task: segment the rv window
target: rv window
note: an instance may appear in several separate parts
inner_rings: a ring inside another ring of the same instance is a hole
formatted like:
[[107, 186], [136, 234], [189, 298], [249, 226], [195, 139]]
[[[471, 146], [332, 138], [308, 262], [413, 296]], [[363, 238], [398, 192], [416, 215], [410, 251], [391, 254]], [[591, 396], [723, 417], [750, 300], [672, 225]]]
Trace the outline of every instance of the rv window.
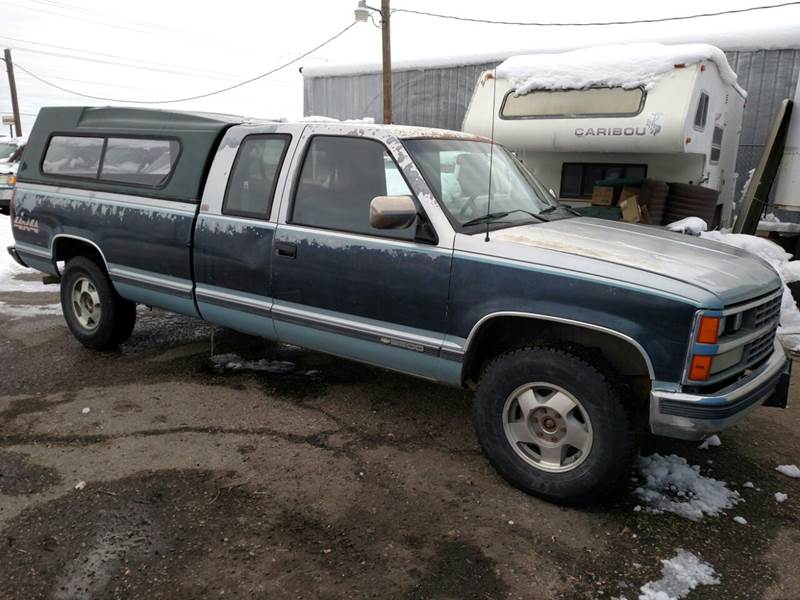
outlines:
[[163, 185], [169, 177], [177, 159], [180, 149], [179, 142], [172, 140], [165, 140], [122, 138], [108, 138], [100, 175], [100, 179], [110, 181], [155, 187]]
[[222, 210], [224, 214], [263, 219], [268, 218], [271, 207], [278, 176], [291, 137], [284, 135], [250, 135], [240, 145], [231, 173]]
[[594, 163], [563, 163], [562, 168], [560, 198], [591, 198], [593, 188], [598, 181], [610, 179], [645, 179], [647, 172], [647, 166], [643, 164], [616, 164]]
[[52, 136], [42, 166], [42, 171], [47, 174], [96, 179], [104, 142], [104, 138], [92, 137], [64, 136]]
[[705, 126], [707, 119], [709, 100], [709, 96], [705, 92], [701, 92], [700, 99], [699, 97], [694, 123], [694, 127], [699, 130], [703, 130]]
[[500, 114], [502, 118], [511, 119], [566, 117], [609, 116], [632, 116], [641, 112], [644, 100], [644, 92], [642, 88], [624, 89], [619, 87], [605, 88], [600, 87], [580, 90], [535, 90], [523, 95], [516, 96], [513, 91], [508, 93], [503, 102]]
[[721, 150], [722, 142], [724, 131], [722, 127], [716, 126], [714, 128], [711, 147], [710, 158], [710, 162], [715, 163], [719, 162], [721, 154]]

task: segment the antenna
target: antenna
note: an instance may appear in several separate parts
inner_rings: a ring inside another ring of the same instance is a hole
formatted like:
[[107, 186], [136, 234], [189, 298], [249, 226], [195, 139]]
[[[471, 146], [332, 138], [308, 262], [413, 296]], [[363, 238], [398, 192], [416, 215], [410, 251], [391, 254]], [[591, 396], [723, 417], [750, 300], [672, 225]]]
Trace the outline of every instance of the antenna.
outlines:
[[491, 213], [492, 177], [493, 161], [494, 140], [496, 100], [496, 67], [492, 73], [493, 86], [492, 97], [491, 128], [490, 139], [491, 143], [490, 148], [490, 158], [487, 203], [485, 242], [490, 242], [489, 231], [489, 216]]

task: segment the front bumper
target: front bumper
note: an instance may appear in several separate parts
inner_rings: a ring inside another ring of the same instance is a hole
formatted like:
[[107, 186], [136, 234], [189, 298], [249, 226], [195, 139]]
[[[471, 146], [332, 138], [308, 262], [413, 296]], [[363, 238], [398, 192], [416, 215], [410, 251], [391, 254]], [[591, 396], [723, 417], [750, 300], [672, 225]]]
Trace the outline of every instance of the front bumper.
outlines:
[[[655, 390], [651, 392], [650, 423], [652, 432], [657, 435], [690, 440], [699, 440], [710, 434], [730, 427], [752, 410], [768, 401], [771, 406], [785, 406], [791, 365], [780, 343], [776, 339], [770, 359], [749, 376], [720, 391], [710, 395], [703, 395]], [[776, 394], [783, 397], [775, 398]]]

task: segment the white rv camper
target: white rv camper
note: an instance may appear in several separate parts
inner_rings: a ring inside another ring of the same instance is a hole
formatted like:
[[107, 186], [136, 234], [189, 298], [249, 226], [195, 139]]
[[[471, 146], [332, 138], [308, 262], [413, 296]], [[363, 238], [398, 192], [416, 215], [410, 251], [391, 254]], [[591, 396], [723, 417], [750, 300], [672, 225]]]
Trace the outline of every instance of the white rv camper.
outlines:
[[514, 151], [529, 168], [566, 204], [577, 206], [589, 204], [596, 181], [612, 179], [650, 179], [698, 185], [718, 191], [716, 219], [720, 225], [729, 226], [736, 182], [735, 165], [746, 93], [736, 84], [736, 77], [720, 49], [706, 44], [668, 45], [649, 43], [595, 47], [558, 54], [541, 54], [510, 57], [493, 71], [485, 71], [477, 84], [462, 126], [465, 131], [492, 137]]

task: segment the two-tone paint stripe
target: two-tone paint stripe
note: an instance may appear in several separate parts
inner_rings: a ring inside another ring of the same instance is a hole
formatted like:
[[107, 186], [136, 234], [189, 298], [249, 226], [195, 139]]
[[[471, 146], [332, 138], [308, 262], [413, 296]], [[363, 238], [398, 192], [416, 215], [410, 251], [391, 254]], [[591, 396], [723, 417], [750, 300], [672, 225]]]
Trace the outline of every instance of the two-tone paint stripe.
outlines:
[[193, 285], [188, 280], [126, 267], [113, 264], [108, 264], [108, 272], [113, 282], [131, 285], [185, 299], [192, 299]]

